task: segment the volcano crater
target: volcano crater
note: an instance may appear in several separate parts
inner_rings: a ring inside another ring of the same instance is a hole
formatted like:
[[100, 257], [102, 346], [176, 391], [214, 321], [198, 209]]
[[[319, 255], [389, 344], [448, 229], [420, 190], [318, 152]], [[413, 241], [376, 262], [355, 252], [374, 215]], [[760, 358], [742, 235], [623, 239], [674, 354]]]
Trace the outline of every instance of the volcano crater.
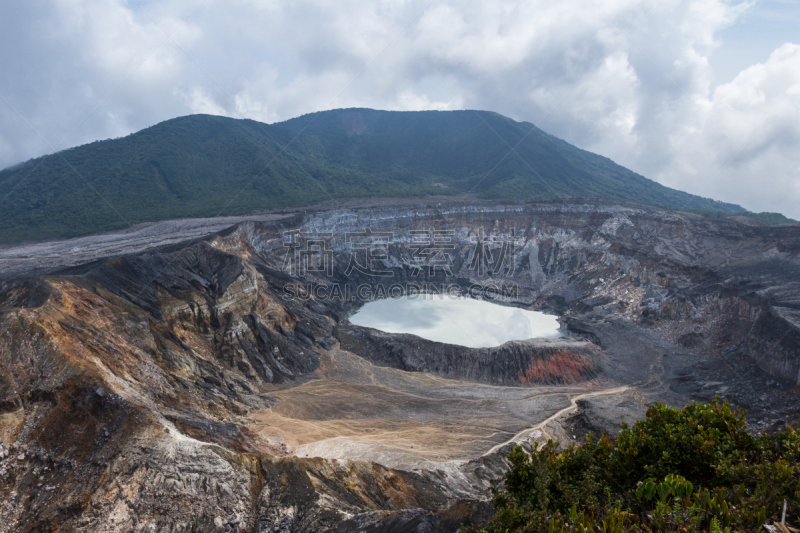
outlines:
[[[377, 532], [398, 523], [428, 524], [434, 530], [480, 518], [487, 508], [491, 484], [502, 478], [510, 445], [554, 438], [566, 443], [592, 431], [614, 432], [656, 400], [678, 406], [718, 395], [748, 409], [748, 422], [757, 430], [798, 423], [800, 368], [800, 226], [766, 227], [633, 205], [600, 203], [522, 204], [456, 201], [409, 207], [389, 205], [248, 218], [185, 241], [179, 237], [191, 224], [150, 226], [147, 242], [125, 231], [91, 242], [0, 249], [0, 493], [5, 501], [0, 522], [46, 530], [52, 523], [94, 532], [117, 523], [178, 530], [213, 511], [234, 531], [291, 520], [293, 531], [352, 530], [369, 523]], [[353, 325], [347, 318], [379, 291], [429, 284], [466, 295], [487, 295], [506, 306], [558, 315], [563, 338], [513, 340], [494, 347], [471, 348]], [[29, 487], [52, 487], [43, 498]]]

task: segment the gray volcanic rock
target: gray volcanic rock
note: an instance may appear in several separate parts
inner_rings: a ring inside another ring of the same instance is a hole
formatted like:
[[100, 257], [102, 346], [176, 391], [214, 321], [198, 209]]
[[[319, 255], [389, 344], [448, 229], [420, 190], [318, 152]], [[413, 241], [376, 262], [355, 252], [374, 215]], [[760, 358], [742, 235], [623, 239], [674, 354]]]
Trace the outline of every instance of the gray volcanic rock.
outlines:
[[747, 350], [748, 354], [769, 354], [769, 357], [756, 358], [758, 366], [769, 374], [800, 385], [800, 358], [796, 349], [800, 344], [800, 309], [776, 306], [759, 314], [748, 337]]
[[[97, 246], [86, 240], [64, 262], [47, 255], [71, 245], [57, 242], [43, 248], [5, 249], [0, 258], [0, 402], [0, 532], [10, 531], [353, 531], [446, 531], [487, 518], [491, 483], [501, 481], [510, 445], [530, 439], [582, 440], [587, 433], [618, 432], [620, 422], [638, 419], [653, 400], [675, 405], [719, 395], [749, 409], [748, 419], [755, 430], [800, 423], [797, 385], [800, 368], [800, 226], [756, 226], [630, 205], [576, 204], [509, 205], [486, 203], [340, 209], [252, 220], [206, 235], [199, 229], [182, 242], [168, 230], [152, 242], [102, 236]], [[527, 340], [484, 349], [463, 348], [354, 326], [346, 318], [367, 299], [389, 294], [391, 290], [444, 290], [558, 314], [567, 337], [553, 341]], [[126, 254], [97, 257], [115, 249]]]
[[[487, 348], [468, 348], [431, 341], [411, 335], [386, 333], [372, 329], [343, 324], [337, 328], [335, 334], [343, 348], [376, 364], [416, 372], [428, 372], [450, 379], [468, 380], [483, 383], [517, 386], [532, 383], [555, 384], [577, 383], [591, 380], [600, 374], [599, 364], [603, 356], [597, 347], [586, 341], [537, 339], [505, 342], [502, 346]], [[553, 365], [558, 370], [552, 371]]]
[[561, 424], [562, 440], [583, 443], [587, 441], [587, 436], [591, 435], [596, 439], [605, 434], [615, 438], [619, 435], [624, 423], [629, 425], [639, 419], [644, 418], [648, 405], [652, 402], [641, 394], [634, 393], [628, 396], [618, 397], [600, 397], [578, 400], [576, 412], [570, 416], [565, 418]]

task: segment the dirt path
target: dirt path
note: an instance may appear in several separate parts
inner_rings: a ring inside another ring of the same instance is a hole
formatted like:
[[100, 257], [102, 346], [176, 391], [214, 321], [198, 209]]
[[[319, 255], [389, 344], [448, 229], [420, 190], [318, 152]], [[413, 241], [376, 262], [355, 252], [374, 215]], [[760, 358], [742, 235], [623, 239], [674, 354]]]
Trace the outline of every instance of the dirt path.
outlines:
[[548, 436], [546, 425], [567, 413], [577, 409], [577, 401], [583, 399], [593, 397], [620, 394], [631, 388], [627, 386], [622, 386], [610, 389], [604, 389], [576, 395], [570, 397], [570, 405], [560, 410], [543, 421], [531, 428], [523, 430], [507, 441], [493, 447], [482, 456], [487, 456], [493, 454], [506, 445], [512, 443], [518, 443], [532, 437], [534, 432], [539, 431], [546, 437]]

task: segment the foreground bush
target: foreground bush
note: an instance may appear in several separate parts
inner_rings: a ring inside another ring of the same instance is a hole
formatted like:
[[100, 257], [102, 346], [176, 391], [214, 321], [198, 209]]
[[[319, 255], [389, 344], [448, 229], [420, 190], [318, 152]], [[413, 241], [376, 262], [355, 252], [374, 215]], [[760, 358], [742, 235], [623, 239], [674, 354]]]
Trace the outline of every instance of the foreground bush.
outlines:
[[679, 411], [658, 403], [649, 409], [645, 419], [624, 427], [616, 441], [606, 436], [581, 446], [572, 446], [559, 452], [552, 440], [542, 447], [535, 444], [530, 454], [517, 446], [509, 456], [512, 466], [506, 477], [504, 491], [495, 491], [494, 499], [497, 515], [486, 528], [465, 530], [496, 533], [517, 532], [620, 532], [624, 531], [661, 532], [694, 532], [755, 531], [765, 524], [780, 521], [785, 501], [787, 524], [796, 523], [800, 501], [800, 433], [790, 427], [775, 435], [754, 435], [747, 430], [744, 413], [716, 400], [713, 404], [692, 404]]

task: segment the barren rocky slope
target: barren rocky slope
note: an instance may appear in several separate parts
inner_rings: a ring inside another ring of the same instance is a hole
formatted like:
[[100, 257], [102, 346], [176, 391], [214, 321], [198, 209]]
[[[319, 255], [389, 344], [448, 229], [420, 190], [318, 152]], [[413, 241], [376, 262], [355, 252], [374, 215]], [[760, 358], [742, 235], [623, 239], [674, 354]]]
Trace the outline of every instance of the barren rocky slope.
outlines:
[[[488, 488], [502, 476], [508, 443], [535, 438], [581, 439], [589, 431], [615, 431], [620, 421], [639, 417], [651, 400], [679, 403], [719, 394], [749, 409], [751, 425], [759, 430], [800, 421], [797, 388], [800, 377], [800, 226], [762, 227], [628, 205], [449, 203], [438, 205], [343, 209], [244, 221], [218, 233], [148, 249], [146, 240], [125, 248], [129, 254], [96, 259], [97, 247], [74, 251], [67, 267], [43, 273], [39, 258], [6, 251], [0, 259], [0, 433], [0, 531], [450, 531], [489, 512]], [[556, 341], [528, 340], [488, 349], [461, 348], [352, 326], [346, 319], [361, 299], [421, 288], [459, 292], [559, 314], [567, 336]]]

